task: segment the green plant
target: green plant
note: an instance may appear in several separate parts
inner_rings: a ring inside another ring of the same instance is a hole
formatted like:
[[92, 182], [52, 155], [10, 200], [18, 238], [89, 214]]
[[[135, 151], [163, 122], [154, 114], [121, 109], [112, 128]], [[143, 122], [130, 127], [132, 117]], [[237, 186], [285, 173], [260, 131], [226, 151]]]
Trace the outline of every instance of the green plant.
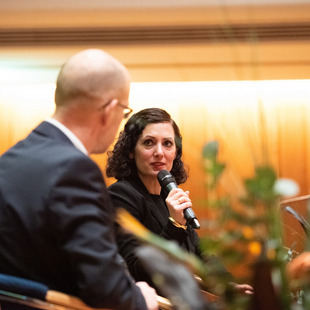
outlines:
[[[244, 180], [244, 194], [237, 199], [226, 196], [217, 189], [226, 165], [218, 161], [218, 141], [213, 141], [206, 144], [203, 149], [204, 168], [208, 178], [208, 184], [209, 194], [208, 205], [216, 216], [212, 221], [210, 233], [201, 237], [201, 247], [207, 253], [214, 253], [221, 256], [224, 261], [233, 264], [238, 264], [245, 260], [252, 261], [251, 271], [255, 293], [249, 306], [250, 309], [277, 309], [286, 310], [293, 309], [294, 300], [291, 295], [286, 272], [286, 266], [288, 262], [288, 254], [282, 245], [282, 239], [281, 220], [279, 202], [282, 196], [296, 195], [298, 188], [293, 181], [277, 179], [277, 175], [272, 167], [268, 165], [256, 166], [253, 177]], [[239, 309], [241, 300], [235, 295], [226, 306], [230, 309]]]

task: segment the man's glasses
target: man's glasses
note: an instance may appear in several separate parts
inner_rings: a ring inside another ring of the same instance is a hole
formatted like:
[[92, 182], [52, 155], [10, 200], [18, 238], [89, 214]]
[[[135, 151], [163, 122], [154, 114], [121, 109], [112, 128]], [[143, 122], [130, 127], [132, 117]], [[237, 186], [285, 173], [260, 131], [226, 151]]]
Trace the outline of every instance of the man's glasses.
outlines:
[[123, 108], [123, 118], [126, 119], [128, 118], [131, 113], [132, 113], [133, 109], [120, 103], [121, 102], [116, 103], [121, 107]]
[[[118, 105], [122, 108], [123, 108], [123, 118], [126, 119], [130, 116], [129, 115], [133, 112], [133, 109], [120, 103], [121, 102], [117, 102]], [[105, 104], [101, 107], [100, 106], [100, 110], [101, 110], [108, 106], [112, 101], [111, 99], [110, 101]]]

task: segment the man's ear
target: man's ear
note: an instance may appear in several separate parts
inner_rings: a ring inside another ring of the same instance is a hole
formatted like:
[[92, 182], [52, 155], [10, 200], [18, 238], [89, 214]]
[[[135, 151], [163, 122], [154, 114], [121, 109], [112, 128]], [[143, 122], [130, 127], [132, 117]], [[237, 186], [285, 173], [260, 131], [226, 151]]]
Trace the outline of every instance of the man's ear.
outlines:
[[102, 115], [102, 122], [105, 123], [106, 123], [107, 119], [109, 119], [109, 116], [110, 118], [114, 110], [118, 103], [118, 99], [114, 98], [115, 99], [112, 99], [108, 105], [104, 108], [104, 113]]

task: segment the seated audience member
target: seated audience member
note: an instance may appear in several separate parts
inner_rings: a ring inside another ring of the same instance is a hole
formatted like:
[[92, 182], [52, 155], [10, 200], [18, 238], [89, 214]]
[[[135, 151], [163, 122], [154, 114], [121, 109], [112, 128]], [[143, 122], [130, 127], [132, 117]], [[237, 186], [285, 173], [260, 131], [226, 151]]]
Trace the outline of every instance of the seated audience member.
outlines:
[[73, 55], [63, 66], [58, 76], [55, 94], [56, 109], [52, 118], [42, 122], [24, 139], [11, 148], [0, 157], [0, 272], [37, 281], [47, 285], [51, 289], [78, 296], [91, 307], [130, 310], [158, 309], [155, 290], [145, 282], [135, 283], [118, 251], [115, 240], [113, 219], [114, 211], [101, 171], [97, 165], [88, 155], [105, 152], [113, 140], [123, 117], [129, 113], [128, 100], [130, 85], [129, 74], [123, 65], [107, 53], [96, 49], [88, 49]]
[[[187, 174], [182, 159], [182, 139], [179, 128], [166, 111], [158, 108], [149, 108], [132, 115], [121, 132], [112, 152], [108, 152], [108, 159], [106, 172], [108, 177], [114, 177], [117, 181], [108, 188], [115, 207], [123, 207], [152, 232], [166, 239], [176, 241], [184, 249], [195, 254], [211, 266], [215, 266], [228, 283], [234, 281], [233, 277], [224, 267], [216, 257], [212, 256], [207, 257], [201, 253], [198, 245], [199, 239], [195, 230], [187, 224], [183, 210], [192, 206], [188, 191], [184, 191], [180, 188], [172, 189], [167, 196], [162, 190], [157, 178], [158, 172], [164, 169], [170, 172], [174, 177], [178, 185], [187, 181]], [[130, 271], [137, 281], [144, 280], [153, 285], [147, 272], [135, 254], [135, 249], [141, 244], [131, 235], [123, 232], [121, 228], [117, 226], [117, 239], [119, 251], [126, 261]], [[245, 293], [252, 293], [252, 287], [246, 284], [233, 284], [236, 290]]]

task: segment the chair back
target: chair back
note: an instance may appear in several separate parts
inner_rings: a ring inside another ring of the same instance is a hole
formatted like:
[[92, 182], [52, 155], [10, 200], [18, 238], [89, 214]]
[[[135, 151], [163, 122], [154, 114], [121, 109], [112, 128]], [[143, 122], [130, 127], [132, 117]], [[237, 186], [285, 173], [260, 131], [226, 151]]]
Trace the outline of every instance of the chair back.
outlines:
[[[309, 222], [309, 216], [308, 211], [310, 204], [310, 195], [306, 195], [304, 196], [296, 197], [291, 199], [283, 200], [280, 204], [282, 212], [283, 234], [283, 244], [288, 250], [292, 251], [293, 257], [305, 251], [309, 236], [307, 236], [307, 225]], [[305, 222], [305, 224], [302, 223]]]
[[[44, 284], [34, 281], [22, 278], [4, 274], [0, 274], [0, 310], [28, 310], [32, 309], [53, 310], [63, 310], [67, 309], [72, 310], [97, 310], [86, 305], [80, 298], [56, 291], [50, 289]], [[169, 300], [160, 296], [157, 296], [157, 300], [161, 310], [172, 310], [173, 307]], [[99, 309], [102, 310], [110, 310], [108, 309]]]

